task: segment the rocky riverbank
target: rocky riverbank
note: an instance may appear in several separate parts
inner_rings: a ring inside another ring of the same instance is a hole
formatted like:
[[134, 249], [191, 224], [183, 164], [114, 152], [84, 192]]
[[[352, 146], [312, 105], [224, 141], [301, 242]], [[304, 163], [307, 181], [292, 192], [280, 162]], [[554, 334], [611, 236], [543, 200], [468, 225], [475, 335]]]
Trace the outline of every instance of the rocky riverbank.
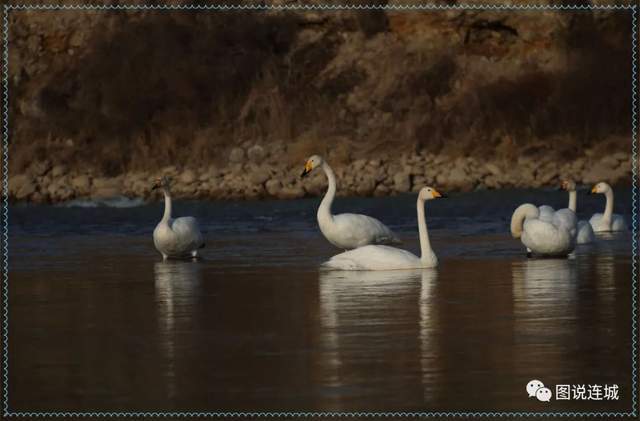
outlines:
[[[163, 175], [170, 175], [174, 181], [173, 193], [178, 199], [235, 200], [272, 198], [290, 199], [322, 195], [326, 188], [326, 178], [320, 170], [303, 180], [299, 179], [305, 160], [295, 163], [283, 164], [281, 159], [287, 148], [280, 147], [270, 148], [254, 145], [245, 148], [235, 147], [228, 153], [227, 165], [192, 168], [167, 167], [151, 172], [131, 172], [113, 177], [104, 177], [92, 170], [80, 171], [45, 160], [33, 163], [24, 173], [11, 176], [9, 182], [9, 197], [11, 202], [57, 203], [80, 198], [99, 199], [121, 196], [159, 200], [161, 196], [150, 192], [154, 179]], [[541, 156], [490, 160], [467, 157], [450, 158], [446, 156], [427, 153], [404, 154], [400, 156], [368, 159], [353, 159], [330, 155], [326, 158], [338, 177], [338, 194], [344, 196], [385, 196], [419, 190], [423, 185], [432, 185], [447, 191], [463, 191], [517, 187], [537, 187], [558, 185], [561, 179], [568, 177], [579, 183], [590, 184], [600, 181], [606, 181], [612, 184], [631, 182], [631, 154], [620, 152], [604, 155], [593, 150], [586, 150], [583, 156], [566, 163], [559, 163], [557, 159]]]

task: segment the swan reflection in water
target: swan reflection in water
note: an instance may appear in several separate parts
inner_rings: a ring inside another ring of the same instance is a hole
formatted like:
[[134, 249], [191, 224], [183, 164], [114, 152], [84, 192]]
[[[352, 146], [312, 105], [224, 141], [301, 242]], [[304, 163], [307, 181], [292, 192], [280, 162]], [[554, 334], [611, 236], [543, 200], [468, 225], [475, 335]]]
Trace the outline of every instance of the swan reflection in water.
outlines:
[[154, 267], [155, 283], [155, 298], [157, 306], [158, 327], [160, 335], [161, 346], [165, 352], [166, 365], [165, 372], [168, 398], [175, 397], [176, 389], [176, 333], [184, 329], [188, 329], [193, 323], [193, 315], [195, 304], [202, 281], [201, 265], [196, 262], [167, 260], [163, 262], [157, 262]]
[[[538, 359], [544, 360], [548, 369], [560, 375], [573, 364], [572, 349], [585, 341], [584, 335], [575, 325], [587, 321], [592, 325], [597, 325], [597, 320], [607, 313], [613, 312], [614, 301], [611, 289], [614, 278], [614, 260], [609, 256], [577, 256], [569, 259], [531, 259], [513, 262], [512, 266], [514, 309], [514, 336], [519, 347], [515, 355], [520, 367], [526, 367]], [[595, 294], [587, 292], [593, 288]]]
[[[415, 367], [420, 367], [420, 378], [426, 395], [429, 385], [435, 385], [435, 371], [431, 365], [436, 349], [431, 338], [435, 328], [431, 319], [434, 313], [431, 308], [434, 285], [437, 279], [437, 271], [433, 269], [418, 269], [412, 270], [378, 271], [321, 271], [319, 275], [319, 289], [322, 359], [322, 384], [331, 388], [345, 387], [358, 383], [361, 377], [371, 376], [359, 365], [361, 361], [379, 358], [380, 349], [367, 349], [366, 343], [392, 343], [397, 330], [408, 329], [415, 330], [420, 354], [416, 356]], [[333, 410], [343, 410], [339, 392]]]

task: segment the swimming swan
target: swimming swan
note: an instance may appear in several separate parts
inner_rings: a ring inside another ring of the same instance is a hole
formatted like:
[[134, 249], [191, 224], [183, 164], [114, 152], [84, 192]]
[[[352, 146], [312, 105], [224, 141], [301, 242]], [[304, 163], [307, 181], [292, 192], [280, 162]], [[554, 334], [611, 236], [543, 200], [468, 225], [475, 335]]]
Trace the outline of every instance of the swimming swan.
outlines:
[[514, 238], [520, 238], [522, 242], [528, 249], [528, 254], [533, 253], [544, 256], [563, 256], [572, 252], [575, 247], [577, 223], [577, 219], [574, 212], [569, 209], [561, 209], [551, 214], [544, 215], [539, 208], [531, 204], [522, 204], [514, 211], [511, 221], [511, 232]]
[[170, 187], [171, 179], [166, 176], [160, 179], [157, 179], [151, 190], [161, 188], [164, 194], [165, 202], [165, 208], [163, 217], [156, 227], [153, 233], [154, 244], [156, 248], [162, 255], [164, 260], [168, 258], [198, 257], [198, 249], [204, 248], [204, 241], [196, 219], [192, 217], [171, 218], [172, 206], [172, 201], [170, 193]]
[[[595, 241], [595, 235], [589, 221], [582, 220], [577, 223], [577, 233], [576, 244], [586, 244]], [[561, 184], [561, 189], [569, 192], [569, 203], [568, 207], [576, 214], [577, 202], [576, 184], [573, 180], [564, 180]]]
[[333, 171], [327, 163], [319, 155], [313, 155], [306, 162], [301, 177], [302, 179], [316, 168], [322, 168], [328, 178], [328, 189], [317, 211], [317, 219], [321, 232], [329, 242], [338, 247], [347, 250], [371, 244], [397, 244], [401, 242], [394, 233], [380, 221], [365, 215], [348, 213], [332, 215], [331, 208], [336, 192], [336, 180]]
[[421, 257], [416, 256], [408, 251], [384, 245], [368, 245], [336, 255], [322, 265], [323, 268], [343, 270], [386, 270], [432, 268], [437, 266], [438, 260], [430, 245], [424, 211], [425, 201], [442, 197], [445, 197], [432, 187], [423, 187], [419, 193], [417, 203], [417, 210], [419, 234], [421, 250]]
[[594, 214], [589, 221], [592, 227], [595, 232], [626, 231], [628, 230], [626, 222], [623, 216], [618, 214], [613, 214], [614, 196], [612, 188], [606, 182], [600, 182], [591, 188], [591, 194], [605, 194], [606, 200], [605, 214], [599, 213]]

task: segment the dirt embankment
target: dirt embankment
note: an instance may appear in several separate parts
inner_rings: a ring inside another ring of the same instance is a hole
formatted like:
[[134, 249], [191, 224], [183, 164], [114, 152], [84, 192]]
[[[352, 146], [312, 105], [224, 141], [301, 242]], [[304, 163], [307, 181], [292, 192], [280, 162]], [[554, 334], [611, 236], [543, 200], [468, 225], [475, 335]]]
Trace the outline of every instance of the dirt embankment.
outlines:
[[631, 84], [631, 14], [626, 11], [437, 11], [415, 12], [371, 11], [227, 11], [15, 11], [10, 11], [10, 153], [11, 197], [21, 200], [56, 201], [108, 190], [144, 196], [151, 179], [160, 173], [174, 173], [184, 186], [176, 189], [189, 198], [296, 197], [317, 192], [294, 177], [309, 154], [324, 154], [338, 170], [344, 194], [386, 194], [414, 189], [427, 182], [458, 189], [551, 184], [566, 176], [587, 183], [601, 178], [613, 182], [628, 180], [630, 172]]

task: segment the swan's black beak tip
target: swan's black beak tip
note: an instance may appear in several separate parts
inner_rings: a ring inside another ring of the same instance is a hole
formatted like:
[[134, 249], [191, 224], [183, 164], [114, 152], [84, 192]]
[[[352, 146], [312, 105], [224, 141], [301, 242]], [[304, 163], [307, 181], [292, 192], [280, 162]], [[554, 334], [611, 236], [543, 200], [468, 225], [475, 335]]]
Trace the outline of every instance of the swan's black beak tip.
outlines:
[[442, 193], [440, 196], [440, 198], [449, 198], [449, 195], [445, 193]]
[[301, 179], [305, 178], [309, 173], [310, 171], [309, 172], [306, 168], [305, 171], [304, 169], [300, 176]]
[[159, 185], [158, 184], [154, 184], [151, 189], [152, 191], [158, 189], [159, 187]]

